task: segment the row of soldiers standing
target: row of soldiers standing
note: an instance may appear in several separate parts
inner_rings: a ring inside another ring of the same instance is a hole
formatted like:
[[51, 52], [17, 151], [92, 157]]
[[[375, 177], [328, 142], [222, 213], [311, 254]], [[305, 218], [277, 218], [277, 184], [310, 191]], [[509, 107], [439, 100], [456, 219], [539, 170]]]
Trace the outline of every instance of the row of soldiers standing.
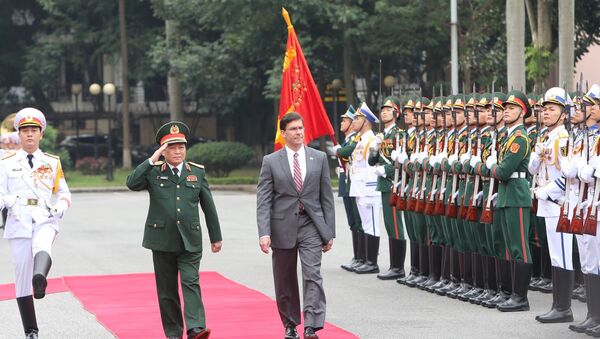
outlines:
[[[375, 273], [382, 280], [395, 279], [401, 284], [506, 312], [529, 310], [528, 289], [554, 294], [550, 311], [535, 318], [542, 323], [573, 322], [571, 307], [576, 271], [583, 272], [580, 299], [587, 300], [588, 313], [584, 321], [569, 326], [574, 331], [600, 337], [600, 237], [595, 237], [600, 189], [600, 141], [597, 125], [600, 121], [600, 87], [594, 84], [587, 93], [568, 94], [558, 86], [549, 90], [540, 98], [519, 91], [464, 94], [432, 98], [406, 98], [403, 104], [394, 96], [387, 97], [380, 109], [379, 119], [364, 102], [357, 111], [351, 106], [343, 116], [340, 127], [346, 138], [335, 150], [342, 164], [338, 170], [340, 181], [339, 195], [343, 197], [353, 241], [354, 255], [350, 263], [342, 265], [343, 269], [360, 274]], [[390, 269], [380, 274], [378, 265], [380, 210], [389, 240]], [[404, 266], [407, 247], [405, 229], [410, 242], [410, 273], [405, 275]], [[372, 128], [377, 124], [383, 125], [382, 132], [376, 135]], [[398, 127], [398, 121], [406, 126], [405, 130]]]

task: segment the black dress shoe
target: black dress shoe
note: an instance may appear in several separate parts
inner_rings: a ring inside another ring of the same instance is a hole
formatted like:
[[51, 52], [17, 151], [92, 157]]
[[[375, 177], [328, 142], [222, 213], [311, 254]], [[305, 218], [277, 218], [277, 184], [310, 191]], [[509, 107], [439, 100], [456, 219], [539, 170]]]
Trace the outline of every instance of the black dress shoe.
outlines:
[[295, 326], [287, 326], [285, 330], [285, 339], [299, 339], [299, 335], [298, 334]]
[[30, 331], [26, 333], [26, 339], [38, 339], [38, 331], [36, 330], [30, 330]]
[[510, 298], [503, 302], [495, 306], [500, 312], [508, 312], [529, 311], [530, 308], [527, 297], [522, 297], [518, 295], [513, 294]]
[[182, 339], [182, 337], [180, 336], [168, 336], [167, 339]]
[[509, 295], [503, 291], [501, 291], [496, 294], [496, 296], [485, 302], [482, 302], [481, 305], [487, 308], [495, 308], [498, 304], [502, 303], [510, 298], [510, 295]]
[[578, 333], [583, 333], [587, 330], [600, 325], [594, 318], [588, 315], [588, 317], [583, 321], [577, 324], [573, 324], [569, 325], [569, 329]]
[[572, 293], [572, 299], [575, 299], [585, 303], [586, 301], [586, 291], [584, 285], [580, 285], [574, 289]]
[[379, 273], [379, 268], [377, 264], [376, 263], [367, 261], [362, 265], [354, 269], [354, 272], [358, 274], [368, 274]]
[[353, 258], [350, 262], [346, 264], [342, 264], [341, 267], [343, 269], [350, 272], [353, 272], [354, 269], [357, 264], [358, 260], [358, 259]]
[[315, 331], [312, 327], [305, 327], [304, 330], [304, 339], [318, 339], [318, 337]]
[[590, 336], [595, 337], [597, 338], [600, 337], [600, 325], [598, 325], [598, 326], [586, 329], [584, 333]]
[[537, 284], [539, 284], [541, 279], [541, 277], [532, 277], [532, 278], [529, 285], [529, 290], [537, 291]]
[[196, 327], [191, 329], [187, 332], [188, 338], [189, 339], [208, 339], [212, 330], [205, 328]]
[[[551, 280], [549, 280], [546, 284], [542, 283], [541, 283], [538, 285], [537, 286], [539, 292], [543, 293], [548, 294], [552, 293], [553, 289], [553, 284]], [[543, 279], [542, 280], [543, 282]]]
[[382, 280], [394, 280], [402, 278], [406, 275], [403, 269], [395, 268], [390, 268], [389, 270], [383, 273], [378, 274], [377, 277], [378, 278]]

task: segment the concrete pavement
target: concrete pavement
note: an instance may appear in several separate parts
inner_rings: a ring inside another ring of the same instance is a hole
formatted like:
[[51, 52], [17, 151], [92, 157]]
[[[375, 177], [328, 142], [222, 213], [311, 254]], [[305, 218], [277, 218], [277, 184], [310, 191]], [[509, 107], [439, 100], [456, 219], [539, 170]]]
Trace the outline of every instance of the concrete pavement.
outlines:
[[[540, 324], [534, 320], [535, 315], [546, 311], [551, 306], [551, 296], [530, 292], [531, 311], [507, 314], [398, 285], [392, 281], [380, 281], [373, 275], [358, 275], [344, 271], [338, 267], [351, 257], [351, 240], [340, 199], [336, 197], [337, 235], [333, 250], [324, 255], [322, 270], [328, 302], [327, 321], [353, 332], [362, 338], [520, 338], [585, 338], [568, 330], [568, 324]], [[54, 265], [49, 276], [114, 274], [152, 271], [151, 252], [141, 247], [143, 227], [148, 205], [147, 193], [113, 192], [78, 193], [73, 196], [74, 203], [61, 225], [61, 232], [57, 238], [53, 249]], [[205, 250], [200, 270], [214, 270], [235, 281], [274, 297], [270, 257], [259, 251], [255, 221], [255, 195], [242, 192], [214, 191], [215, 202], [219, 212], [224, 238], [223, 251], [217, 255]], [[94, 320], [93, 316], [85, 311], [74, 297], [67, 293], [49, 295], [36, 305], [42, 338], [112, 338], [111, 334]], [[0, 338], [21, 338], [22, 331], [15, 300], [0, 302]], [[0, 245], [0, 283], [10, 283], [14, 280], [7, 241], [1, 240]], [[380, 268], [388, 269], [387, 240], [382, 238], [380, 253]], [[585, 304], [573, 300], [573, 310], [577, 322], [586, 316]], [[204, 230], [206, 248], [208, 248], [208, 236]], [[214, 338], [219, 338], [218, 333], [213, 333]]]

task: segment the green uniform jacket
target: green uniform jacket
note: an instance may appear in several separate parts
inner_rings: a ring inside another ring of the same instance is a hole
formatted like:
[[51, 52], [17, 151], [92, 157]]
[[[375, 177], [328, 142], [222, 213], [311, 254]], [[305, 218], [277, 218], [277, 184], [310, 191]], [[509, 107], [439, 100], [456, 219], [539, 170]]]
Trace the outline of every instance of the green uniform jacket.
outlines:
[[396, 142], [396, 134], [401, 140], [403, 136], [401, 131], [397, 126], [393, 126], [384, 134], [383, 141], [380, 146], [379, 152], [371, 153], [370, 152], [368, 162], [370, 166], [375, 166], [377, 165], [384, 166], [386, 176], [382, 177], [378, 176], [376, 190], [382, 192], [390, 192], [393, 183], [394, 175], [394, 162], [391, 158], [391, 152], [395, 150]]
[[492, 166], [491, 171], [492, 175], [499, 180], [498, 191], [498, 196], [496, 204], [497, 208], [512, 207], [531, 207], [531, 199], [529, 181], [525, 178], [511, 178], [512, 173], [527, 173], [529, 158], [531, 150], [526, 130], [521, 124], [513, 130], [507, 137], [506, 142], [501, 146], [498, 158], [498, 164]]
[[205, 172], [202, 166], [189, 162], [184, 162], [181, 175], [177, 178], [175, 177], [167, 164], [161, 161], [152, 166], [147, 159], [138, 166], [127, 178], [127, 187], [134, 191], [148, 190], [150, 198], [150, 205], [146, 220], [143, 242], [144, 247], [153, 250], [169, 252], [179, 252], [183, 250], [190, 252], [202, 252], [202, 234], [200, 226], [198, 203], [200, 203], [205, 216], [211, 244], [222, 240], [221, 232], [217, 213], [209, 187], [205, 177]]
[[351, 155], [360, 139], [360, 135], [357, 134], [357, 132], [353, 132], [347, 138], [346, 136], [344, 143], [340, 146], [342, 147], [337, 150], [336, 154], [340, 159], [344, 167], [344, 172], [340, 174], [338, 188], [338, 197], [349, 197], [350, 188], [351, 182], [351, 176], [349, 176], [347, 172], [350, 168], [350, 166], [346, 166], [346, 164], [351, 164]]

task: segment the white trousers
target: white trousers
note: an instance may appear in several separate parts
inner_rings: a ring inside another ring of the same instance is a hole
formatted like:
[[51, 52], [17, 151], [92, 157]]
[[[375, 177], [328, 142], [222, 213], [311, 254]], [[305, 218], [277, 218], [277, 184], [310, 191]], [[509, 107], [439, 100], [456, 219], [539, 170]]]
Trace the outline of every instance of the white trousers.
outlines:
[[380, 235], [380, 231], [382, 202], [380, 196], [368, 196], [364, 197], [356, 197], [357, 208], [359, 212], [361, 220], [363, 231], [367, 234], [379, 237]]
[[8, 239], [11, 251], [12, 259], [15, 272], [15, 280], [16, 298], [32, 295], [33, 261], [34, 256], [39, 252], [44, 251], [51, 255], [51, 247], [56, 235], [56, 230], [48, 226], [41, 226], [38, 228], [34, 227], [32, 238], [18, 238]]
[[572, 250], [573, 238], [572, 234], [556, 232], [556, 229], [559, 217], [545, 217], [547, 240], [552, 266], [562, 268], [568, 270], [573, 270]]

